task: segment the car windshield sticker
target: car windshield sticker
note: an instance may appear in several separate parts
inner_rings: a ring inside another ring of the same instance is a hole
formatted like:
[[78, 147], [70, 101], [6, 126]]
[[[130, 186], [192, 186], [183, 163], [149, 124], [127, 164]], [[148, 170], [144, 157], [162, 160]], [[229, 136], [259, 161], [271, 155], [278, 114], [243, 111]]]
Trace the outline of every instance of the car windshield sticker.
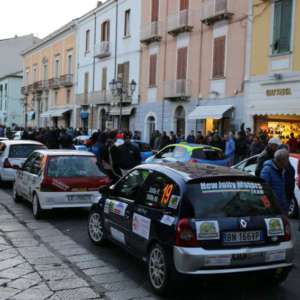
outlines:
[[66, 191], [70, 189], [70, 187], [62, 182], [56, 179], [52, 179], [52, 185], [62, 190]]
[[172, 184], [167, 184], [163, 190], [163, 194], [161, 199], [161, 203], [163, 206], [167, 206], [169, 202], [169, 200], [173, 191], [174, 185]]
[[269, 198], [265, 195], [261, 197], [261, 201], [265, 208], [270, 208], [271, 206], [271, 204]]
[[231, 181], [233, 182], [227, 181], [225, 182], [223, 181], [219, 182], [204, 182], [200, 183], [200, 186], [202, 193], [226, 192], [235, 191], [233, 192], [240, 191], [245, 191], [249, 192], [249, 191], [254, 194], [264, 194], [263, 188], [261, 184], [259, 183], [254, 182], [238, 181]]
[[269, 237], [276, 236], [284, 236], [284, 229], [283, 222], [281, 218], [271, 218], [269, 219], [265, 219], [265, 221], [267, 228], [267, 233]]
[[174, 224], [175, 220], [175, 218], [171, 216], [167, 215], [163, 215], [163, 217], [162, 217], [160, 222], [163, 224], [170, 226], [172, 226]]
[[120, 231], [112, 227], [110, 229], [112, 237], [117, 241], [123, 244], [127, 243], [125, 241], [125, 237], [124, 233], [120, 232]]
[[146, 196], [146, 200], [150, 202], [157, 203], [159, 199], [160, 189], [152, 187], [150, 187], [150, 188], [147, 192]]
[[134, 213], [133, 218], [132, 229], [133, 233], [134, 233], [148, 240], [149, 238], [150, 231], [151, 221], [150, 219], [138, 214]]
[[197, 240], [211, 240], [220, 239], [220, 234], [219, 225], [217, 221], [198, 221], [197, 223], [196, 221], [196, 226]]
[[108, 199], [107, 198], [105, 204], [104, 209], [104, 213], [108, 214], [112, 213], [116, 214], [120, 216], [125, 216], [125, 213], [128, 206], [127, 204], [122, 202]]
[[180, 199], [180, 196], [174, 195], [172, 195], [168, 205], [168, 207], [173, 209], [177, 209]]

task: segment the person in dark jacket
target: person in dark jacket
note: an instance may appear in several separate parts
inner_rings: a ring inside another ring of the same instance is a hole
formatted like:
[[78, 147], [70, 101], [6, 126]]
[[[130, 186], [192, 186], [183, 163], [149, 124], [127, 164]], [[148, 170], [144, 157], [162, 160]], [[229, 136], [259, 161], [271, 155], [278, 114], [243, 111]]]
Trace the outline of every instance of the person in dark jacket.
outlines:
[[160, 138], [159, 143], [159, 148], [160, 150], [164, 148], [170, 144], [170, 139], [165, 131], [164, 131]]
[[278, 149], [281, 144], [282, 144], [280, 139], [278, 138], [271, 138], [268, 143], [268, 144], [265, 149], [260, 155], [258, 158], [257, 166], [255, 171], [255, 175], [260, 178], [260, 174], [265, 162], [268, 160], [272, 160], [274, 158], [274, 154]]
[[253, 139], [253, 140], [250, 146], [250, 154], [249, 152], [250, 156], [252, 156], [257, 155], [263, 152], [264, 148], [265, 148], [263, 143], [261, 142], [259, 138], [255, 136]]
[[284, 213], [288, 215], [289, 208], [289, 204], [287, 198], [285, 171], [288, 166], [289, 162], [289, 152], [284, 149], [280, 149], [275, 152], [273, 160], [269, 160], [265, 162], [263, 167], [261, 171], [260, 177], [267, 183], [268, 183], [276, 196], [279, 205]]

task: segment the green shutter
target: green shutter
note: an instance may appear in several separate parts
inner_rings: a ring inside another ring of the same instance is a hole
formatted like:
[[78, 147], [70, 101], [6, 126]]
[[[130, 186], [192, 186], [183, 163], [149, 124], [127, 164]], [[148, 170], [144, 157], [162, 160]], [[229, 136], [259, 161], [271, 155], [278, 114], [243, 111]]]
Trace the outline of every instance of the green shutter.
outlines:
[[280, 34], [282, 7], [282, 2], [279, 0], [274, 3], [274, 17], [273, 36], [273, 53], [279, 53]]
[[279, 49], [281, 53], [290, 51], [291, 36], [292, 18], [292, 14], [293, 0], [283, 0], [282, 3], [282, 17], [280, 35]]

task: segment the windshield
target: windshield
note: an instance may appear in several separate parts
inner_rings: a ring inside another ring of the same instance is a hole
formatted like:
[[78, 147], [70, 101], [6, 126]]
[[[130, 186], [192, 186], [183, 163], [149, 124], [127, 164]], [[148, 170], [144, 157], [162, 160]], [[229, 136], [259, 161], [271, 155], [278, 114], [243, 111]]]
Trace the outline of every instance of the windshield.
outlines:
[[214, 149], [206, 148], [202, 148], [204, 149], [197, 149], [193, 150], [192, 154], [192, 158], [196, 159], [209, 160], [222, 160], [224, 159], [224, 155], [222, 151]]
[[195, 218], [207, 218], [230, 217], [255, 216], [264, 215], [273, 215], [280, 214], [281, 212], [270, 189], [260, 183], [240, 181], [236, 181], [232, 182], [209, 182], [188, 184], [188, 197], [193, 209]]
[[62, 177], [98, 177], [105, 176], [99, 169], [96, 163], [96, 158], [89, 156], [60, 156], [58, 157], [53, 157], [49, 159], [48, 168], [47, 173], [48, 177], [55, 177], [53, 178]]
[[27, 158], [33, 151], [41, 149], [46, 149], [46, 147], [42, 145], [28, 144], [21, 144], [17, 145], [11, 145], [10, 147], [9, 154], [9, 158]]

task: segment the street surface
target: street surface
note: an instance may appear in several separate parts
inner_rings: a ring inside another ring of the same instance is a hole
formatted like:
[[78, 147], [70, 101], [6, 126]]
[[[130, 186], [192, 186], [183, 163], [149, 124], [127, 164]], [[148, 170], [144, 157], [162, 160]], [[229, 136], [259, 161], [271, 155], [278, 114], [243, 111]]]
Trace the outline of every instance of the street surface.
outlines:
[[[95, 246], [90, 242], [87, 232], [87, 210], [56, 210], [49, 213], [43, 221], [37, 221], [32, 217], [30, 205], [25, 203], [15, 204], [11, 197], [11, 186], [5, 184], [0, 191], [0, 299], [89, 299], [159, 299], [152, 292], [147, 282], [145, 265], [114, 245], [109, 245], [104, 248]], [[297, 222], [293, 221], [293, 229], [296, 240], [296, 266], [285, 283], [279, 288], [271, 288], [264, 285], [263, 279], [249, 276], [234, 276], [210, 279], [206, 281], [193, 280], [189, 279], [174, 289], [174, 295], [169, 299], [256, 299], [271, 300], [279, 299], [298, 300], [300, 296], [300, 235]], [[20, 261], [10, 266], [5, 265], [11, 256]], [[17, 266], [15, 274], [13, 266]], [[26, 278], [26, 274], [30, 274], [30, 278]]]

